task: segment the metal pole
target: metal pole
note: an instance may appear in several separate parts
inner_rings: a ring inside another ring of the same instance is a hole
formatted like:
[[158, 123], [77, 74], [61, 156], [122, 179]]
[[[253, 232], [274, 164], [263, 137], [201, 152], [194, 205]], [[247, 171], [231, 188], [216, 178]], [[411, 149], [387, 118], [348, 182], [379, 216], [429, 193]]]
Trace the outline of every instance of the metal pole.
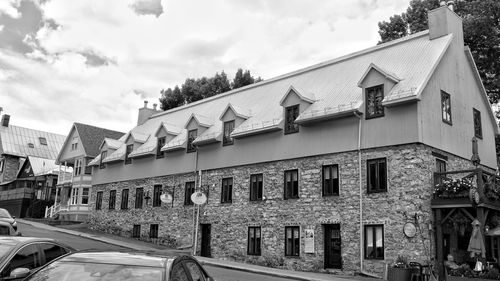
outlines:
[[197, 244], [198, 228], [199, 215], [199, 211], [200, 205], [197, 204], [197, 208], [196, 208], [197, 210], [196, 219], [195, 236], [193, 252], [193, 255], [196, 255]]

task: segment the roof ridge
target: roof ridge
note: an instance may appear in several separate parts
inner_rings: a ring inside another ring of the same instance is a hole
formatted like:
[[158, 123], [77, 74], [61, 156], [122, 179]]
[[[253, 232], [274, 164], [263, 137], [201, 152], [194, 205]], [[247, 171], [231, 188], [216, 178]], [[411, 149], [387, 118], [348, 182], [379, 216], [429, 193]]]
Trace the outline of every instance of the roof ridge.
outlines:
[[117, 131], [110, 129], [105, 128], [92, 125], [76, 122], [73, 123], [76, 125], [80, 125], [88, 127], [97, 128], [95, 129], [105, 130], [113, 132], [121, 133], [124, 134], [123, 132]]
[[259, 87], [273, 82], [287, 78], [307, 72], [344, 61], [355, 57], [373, 52], [383, 48], [395, 45], [427, 35], [430, 30], [426, 30], [419, 32], [397, 39], [377, 45], [358, 51], [329, 60], [322, 62], [287, 73], [253, 84], [252, 84], [226, 92], [191, 103], [165, 111], [152, 115], [150, 119], [154, 118], [195, 106], [202, 103], [221, 98], [244, 91], [248, 89]]
[[56, 135], [63, 137], [65, 137], [67, 136], [57, 133], [50, 132], [36, 129], [33, 129], [25, 127], [13, 125], [8, 124], [10, 125], [6, 128], [14, 127], [16, 128], [20, 128], [32, 131], [40, 132], [49, 134]]

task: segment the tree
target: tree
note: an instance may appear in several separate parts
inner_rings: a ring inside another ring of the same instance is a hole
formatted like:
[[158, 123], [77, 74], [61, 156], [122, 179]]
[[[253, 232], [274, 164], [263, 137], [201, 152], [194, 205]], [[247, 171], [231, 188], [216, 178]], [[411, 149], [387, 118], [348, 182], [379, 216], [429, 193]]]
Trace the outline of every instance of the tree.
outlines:
[[[489, 98], [490, 103], [498, 103], [500, 95], [500, 1], [496, 0], [464, 0], [460, 1], [455, 1], [455, 11], [463, 20], [465, 45], [469, 46]], [[433, 0], [412, 0], [406, 12], [401, 14], [390, 17], [389, 22], [384, 21], [379, 23], [379, 34], [381, 38], [379, 44], [386, 42], [427, 29], [427, 12], [439, 6], [439, 1]], [[497, 111], [497, 117], [500, 117], [500, 113]]]
[[240, 68], [239, 68], [236, 73], [232, 83], [232, 85], [231, 83], [232, 89], [236, 89], [242, 87], [255, 83], [255, 78], [251, 75], [249, 70], [244, 71]]
[[185, 101], [178, 86], [176, 85], [173, 90], [169, 88], [165, 90], [161, 90], [160, 104], [160, 108], [163, 110], [167, 110], [173, 108], [183, 105]]

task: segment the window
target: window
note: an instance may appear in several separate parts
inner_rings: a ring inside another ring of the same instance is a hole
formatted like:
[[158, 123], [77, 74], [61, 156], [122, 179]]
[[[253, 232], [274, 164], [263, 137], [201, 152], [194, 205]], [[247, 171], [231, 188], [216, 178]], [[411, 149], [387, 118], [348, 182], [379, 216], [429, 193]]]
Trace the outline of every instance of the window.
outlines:
[[195, 182], [186, 182], [185, 187], [185, 196], [184, 205], [193, 205], [193, 203], [191, 200], [191, 195], [194, 193], [195, 189]]
[[82, 171], [82, 167], [83, 159], [77, 159], [75, 160], [74, 171], [74, 175], [76, 176], [80, 175]]
[[47, 141], [45, 137], [39, 137], [39, 141], [41, 145], [43, 145], [47, 146]]
[[162, 191], [162, 185], [154, 185], [153, 196], [153, 207], [156, 207], [161, 206], [161, 202], [160, 198]]
[[141, 225], [133, 225], [132, 236], [132, 238], [140, 238], [141, 230]]
[[258, 201], [263, 199], [263, 175], [262, 173], [260, 174], [254, 174], [250, 176], [250, 201]]
[[196, 151], [196, 149], [194, 145], [193, 146], [193, 141], [196, 139], [197, 135], [197, 129], [193, 129], [195, 130], [191, 130], [188, 132], [188, 136], [187, 151], [188, 153]]
[[384, 259], [384, 242], [383, 225], [366, 225], [364, 228], [364, 239], [365, 243], [364, 247], [365, 259]]
[[143, 202], [144, 192], [142, 187], [138, 188], [136, 188], [135, 199], [135, 208], [138, 209], [142, 208], [143, 204]]
[[84, 162], [85, 162], [84, 173], [87, 175], [91, 175], [92, 173], [92, 166], [89, 166], [88, 163], [93, 159], [86, 158]]
[[28, 245], [19, 250], [11, 260], [10, 263], [5, 266], [3, 271], [0, 274], [0, 278], [9, 277], [11, 271], [15, 269], [20, 267], [27, 268], [31, 270], [37, 267], [41, 266], [38, 252], [37, 245]]
[[288, 170], [290, 171], [285, 171], [284, 176], [284, 180], [285, 184], [284, 187], [284, 199], [288, 199], [299, 198], [298, 191], [298, 170]]
[[128, 209], [128, 201], [129, 193], [129, 189], [124, 189], [122, 190], [121, 203], [121, 209], [123, 210]]
[[192, 261], [187, 260], [184, 264], [191, 276], [193, 281], [206, 281], [205, 276], [203, 272], [200, 268], [200, 266]]
[[111, 190], [110, 192], [109, 205], [109, 209], [111, 210], [115, 209], [116, 194], [116, 190]]
[[380, 85], [372, 87], [366, 89], [365, 91], [366, 95], [365, 99], [366, 101], [366, 119], [380, 117], [384, 116], [384, 108], [382, 104], [382, 101], [384, 97], [383, 86], [384, 85]]
[[232, 194], [233, 182], [233, 178], [226, 178], [222, 179], [221, 201], [221, 203], [232, 203]]
[[78, 204], [78, 200], [80, 189], [81, 188], [71, 188], [70, 204]]
[[129, 156], [133, 149], [133, 144], [130, 144], [126, 146], [125, 163], [126, 164], [130, 164], [132, 163], [132, 159]]
[[28, 143], [28, 147], [30, 148], [34, 148], [34, 144], [32, 143]]
[[104, 192], [100, 191], [98, 193], [97, 191], [96, 202], [96, 210], [101, 210], [102, 208], [102, 203], [103, 193]]
[[248, 230], [248, 244], [247, 251], [248, 255], [261, 255], [261, 227], [249, 227]]
[[53, 260], [62, 255], [66, 254], [68, 252], [63, 247], [50, 243], [41, 243], [40, 245], [41, 249], [44, 253], [45, 257], [45, 263], [48, 263]]
[[450, 125], [452, 125], [451, 105], [451, 99], [449, 94], [443, 91], [441, 91], [441, 103], [442, 117], [442, 121]]
[[171, 279], [177, 281], [177, 280], [182, 281], [186, 281], [190, 280], [186, 271], [185, 268], [181, 262], [177, 262], [179, 263], [174, 264], [172, 268]]
[[107, 156], [107, 151], [102, 151], [101, 154], [100, 164], [99, 167], [100, 169], [104, 169], [105, 167], [104, 160]]
[[86, 205], [88, 204], [89, 198], [89, 188], [82, 188], [82, 193], [81, 204]]
[[338, 169], [338, 165], [324, 165], [323, 168], [322, 182], [323, 184], [322, 191], [322, 195], [324, 196], [328, 196], [339, 195], [339, 186]]
[[367, 175], [368, 193], [371, 193], [387, 191], [387, 176], [386, 161], [385, 157], [380, 159], [373, 159], [367, 161]]
[[290, 106], [285, 108], [285, 134], [288, 134], [295, 133], [299, 132], [299, 125], [294, 123], [299, 114], [299, 105], [293, 105], [295, 106]]
[[285, 256], [299, 256], [300, 250], [300, 230], [299, 226], [286, 226], [285, 229]]
[[2, 173], [3, 172], [5, 159], [0, 159], [0, 173]]
[[[442, 172], [446, 172], [446, 161], [445, 161], [441, 159], [436, 159], [436, 172], [440, 173]], [[442, 184], [443, 180], [445, 176], [446, 175], [438, 175], [437, 183]]]
[[160, 225], [156, 224], [151, 224], [150, 227], [150, 238], [158, 238], [158, 226]]
[[166, 139], [166, 137], [159, 137], [157, 140], [157, 146], [156, 155], [156, 159], [159, 159], [164, 157], [164, 152], [160, 149], [165, 145]]
[[71, 150], [76, 150], [78, 146], [78, 137], [74, 136], [76, 137], [73, 137], [71, 146]]
[[234, 142], [233, 138], [230, 137], [231, 132], [234, 130], [235, 122], [233, 119], [232, 121], [224, 122], [223, 135], [223, 146], [230, 145], [232, 145]]
[[474, 129], [474, 133], [475, 137], [482, 139], [482, 132], [481, 117], [481, 113], [477, 109], [473, 109], [473, 117]]

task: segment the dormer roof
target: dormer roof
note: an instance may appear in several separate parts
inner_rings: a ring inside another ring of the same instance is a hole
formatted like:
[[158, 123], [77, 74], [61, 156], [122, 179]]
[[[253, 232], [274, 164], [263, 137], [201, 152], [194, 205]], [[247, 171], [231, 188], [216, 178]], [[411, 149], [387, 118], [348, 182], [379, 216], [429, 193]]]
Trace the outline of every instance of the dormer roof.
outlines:
[[188, 130], [184, 129], [180, 132], [181, 133], [164, 145], [161, 149], [161, 151], [173, 151], [182, 149], [186, 149], [187, 145], [187, 131]]
[[187, 128], [188, 125], [191, 121], [193, 118], [197, 123], [198, 125], [204, 127], [208, 128], [213, 125], [213, 120], [210, 118], [196, 113], [192, 113], [190, 117], [188, 119], [184, 126], [184, 128]]
[[397, 76], [393, 73], [388, 71], [377, 65], [373, 63], [370, 63], [370, 64], [361, 77], [358, 83], [358, 87], [362, 87], [363, 81], [364, 81], [366, 77], [372, 69], [378, 72], [384, 76], [385, 78], [390, 80], [396, 83], [400, 82], [402, 79]]
[[161, 129], [165, 130], [167, 134], [176, 136], [179, 135], [182, 130], [182, 128], [177, 127], [171, 124], [169, 124], [165, 122], [161, 122], [160, 125], [156, 131], [155, 131], [154, 135], [157, 136]]
[[149, 136], [149, 134], [145, 134], [140, 132], [135, 131], [131, 131], [125, 141], [126, 142], [130, 139], [128, 138], [132, 138], [134, 142], [140, 143], [144, 143], [148, 140]]
[[241, 118], [243, 119], [247, 119], [251, 117], [251, 111], [238, 106], [231, 104], [233, 103], [228, 103], [228, 104], [224, 110], [223, 110], [221, 116], [220, 114], [219, 120], [221, 120], [228, 110], [231, 110], [236, 116]]
[[291, 94], [295, 94], [302, 100], [306, 102], [311, 104], [314, 103], [315, 99], [314, 98], [314, 94], [311, 92], [299, 91], [297, 87], [291, 86], [290, 86], [283, 97], [282, 98], [279, 103], [280, 106], [283, 106], [283, 104], [287, 97]]

